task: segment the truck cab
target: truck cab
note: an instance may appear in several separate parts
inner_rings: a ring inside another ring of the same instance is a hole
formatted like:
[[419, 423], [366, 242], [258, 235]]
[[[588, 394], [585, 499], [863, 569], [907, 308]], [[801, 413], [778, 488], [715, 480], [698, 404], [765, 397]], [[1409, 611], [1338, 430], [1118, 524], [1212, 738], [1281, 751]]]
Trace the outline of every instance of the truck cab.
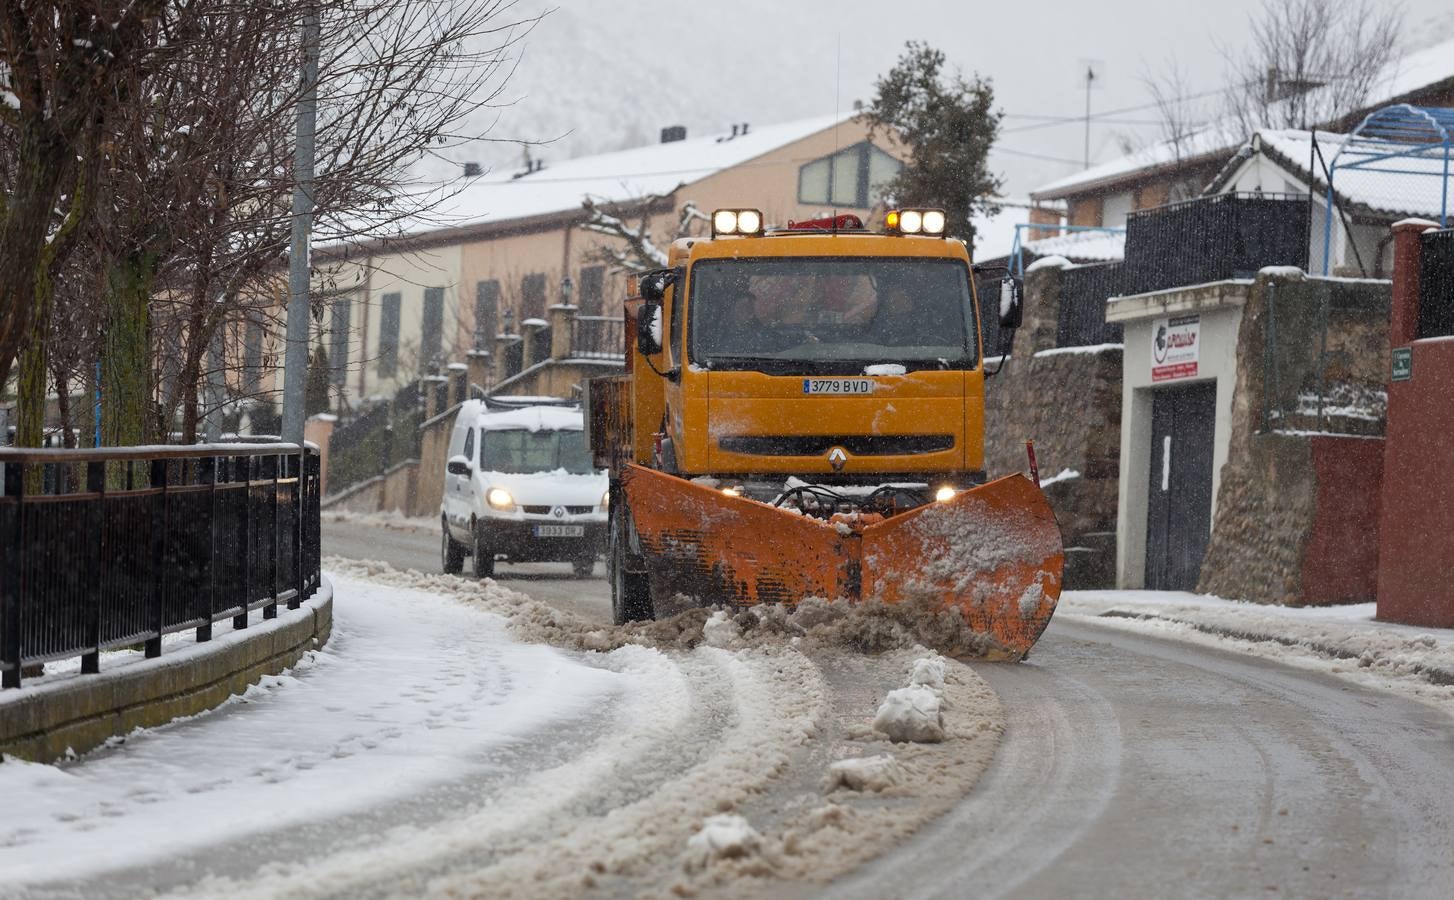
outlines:
[[[637, 366], [634, 383], [636, 413], [660, 411], [659, 438], [637, 449], [637, 461], [687, 478], [705, 476], [737, 482], [749, 496], [780, 490], [784, 476], [795, 475], [828, 484], [912, 482], [962, 489], [983, 482], [983, 381], [981, 342], [970, 260], [964, 244], [937, 234], [869, 233], [854, 216], [845, 216], [768, 231], [735, 229], [706, 239], [680, 239], [672, 247], [659, 303], [642, 301], [645, 366]], [[648, 318], [656, 322], [660, 338], [654, 348]]]

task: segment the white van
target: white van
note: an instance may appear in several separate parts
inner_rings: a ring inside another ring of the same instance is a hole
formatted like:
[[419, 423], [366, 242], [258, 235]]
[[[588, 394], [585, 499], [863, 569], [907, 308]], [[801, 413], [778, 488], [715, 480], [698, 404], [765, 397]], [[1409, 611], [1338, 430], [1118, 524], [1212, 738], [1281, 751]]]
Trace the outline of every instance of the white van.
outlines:
[[476, 577], [493, 577], [496, 560], [502, 557], [509, 562], [570, 561], [577, 576], [588, 576], [605, 547], [608, 475], [592, 467], [580, 407], [542, 406], [491, 409], [485, 401], [474, 400], [463, 403], [457, 415], [449, 446], [441, 511], [443, 571], [454, 575], [462, 571], [464, 556], [471, 556]]

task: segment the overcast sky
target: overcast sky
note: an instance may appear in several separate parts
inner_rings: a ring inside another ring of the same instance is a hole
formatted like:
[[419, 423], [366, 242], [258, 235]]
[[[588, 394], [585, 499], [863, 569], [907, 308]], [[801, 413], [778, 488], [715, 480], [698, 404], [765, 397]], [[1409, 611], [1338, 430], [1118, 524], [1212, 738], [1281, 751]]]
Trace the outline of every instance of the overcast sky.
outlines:
[[[1080, 169], [1084, 133], [1081, 122], [1046, 126], [1041, 118], [1083, 116], [1085, 62], [1093, 61], [1101, 73], [1091, 94], [1092, 113], [1142, 105], [1149, 101], [1142, 79], [1176, 57], [1193, 91], [1210, 91], [1220, 87], [1224, 65], [1220, 48], [1237, 46], [1261, 0], [1184, 3], [1171, 0], [1041, 0], [1037, 2], [945, 2], [941, 0], [735, 0], [723, 4], [677, 0], [561, 0], [523, 42], [521, 63], [506, 93], [516, 103], [502, 112], [494, 133], [501, 137], [565, 137], [540, 152], [549, 159], [654, 141], [661, 125], [684, 123], [693, 135], [714, 131], [736, 122], [766, 123], [831, 113], [872, 96], [874, 79], [893, 65], [907, 40], [923, 40], [944, 51], [952, 64], [991, 79], [1006, 117], [995, 161], [1013, 195]], [[1091, 123], [1091, 162], [1118, 156], [1123, 137], [1144, 141], [1154, 135], [1151, 110], [1136, 110]], [[1410, 48], [1454, 35], [1454, 11], [1447, 0], [1404, 0]], [[521, 9], [552, 8], [535, 0], [523, 0]]]

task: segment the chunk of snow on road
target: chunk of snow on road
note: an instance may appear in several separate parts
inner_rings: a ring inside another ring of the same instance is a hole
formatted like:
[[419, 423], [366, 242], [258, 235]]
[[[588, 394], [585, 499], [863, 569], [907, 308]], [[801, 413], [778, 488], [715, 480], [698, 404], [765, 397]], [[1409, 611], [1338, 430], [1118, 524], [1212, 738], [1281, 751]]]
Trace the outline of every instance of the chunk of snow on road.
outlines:
[[850, 758], [833, 762], [829, 767], [827, 790], [831, 791], [839, 787], [861, 792], [879, 792], [899, 785], [905, 776], [904, 767], [892, 756], [885, 754], [871, 757]]
[[942, 741], [944, 737], [940, 698], [931, 688], [915, 685], [890, 691], [877, 710], [872, 727], [896, 742], [932, 743]]
[[685, 864], [688, 871], [699, 871], [718, 859], [741, 859], [759, 852], [762, 845], [762, 837], [743, 817], [733, 814], [723, 814], [709, 817], [704, 821], [701, 830], [688, 840], [688, 851]]
[[921, 685], [933, 688], [943, 688], [946, 671], [945, 661], [941, 656], [919, 658], [914, 661], [909, 681], [910, 685]]
[[741, 637], [741, 628], [725, 610], [716, 610], [707, 618], [702, 627], [703, 642], [709, 646], [721, 648], [731, 648]]
[[864, 368], [864, 375], [869, 376], [900, 376], [905, 375], [907, 370], [905, 366], [901, 364], [885, 363], [883, 364], [873, 364], [869, 365]]

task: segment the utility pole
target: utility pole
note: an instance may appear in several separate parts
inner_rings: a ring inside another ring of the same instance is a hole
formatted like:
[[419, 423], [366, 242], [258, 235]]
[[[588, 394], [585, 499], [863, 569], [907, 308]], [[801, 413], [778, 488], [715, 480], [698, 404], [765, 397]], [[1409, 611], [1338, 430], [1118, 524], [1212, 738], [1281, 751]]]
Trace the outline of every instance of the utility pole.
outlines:
[[296, 129], [294, 172], [296, 183], [293, 201], [293, 219], [290, 258], [290, 290], [286, 333], [281, 437], [284, 442], [302, 444], [304, 437], [306, 371], [308, 363], [310, 281], [310, 242], [313, 211], [313, 188], [320, 25], [317, 3], [311, 3], [304, 19], [303, 40], [304, 60]]
[[1091, 91], [1096, 75], [1093, 65], [1087, 64], [1085, 75], [1085, 95], [1084, 146], [1084, 168], [1088, 169], [1090, 165], [1090, 133], [1091, 111]]

